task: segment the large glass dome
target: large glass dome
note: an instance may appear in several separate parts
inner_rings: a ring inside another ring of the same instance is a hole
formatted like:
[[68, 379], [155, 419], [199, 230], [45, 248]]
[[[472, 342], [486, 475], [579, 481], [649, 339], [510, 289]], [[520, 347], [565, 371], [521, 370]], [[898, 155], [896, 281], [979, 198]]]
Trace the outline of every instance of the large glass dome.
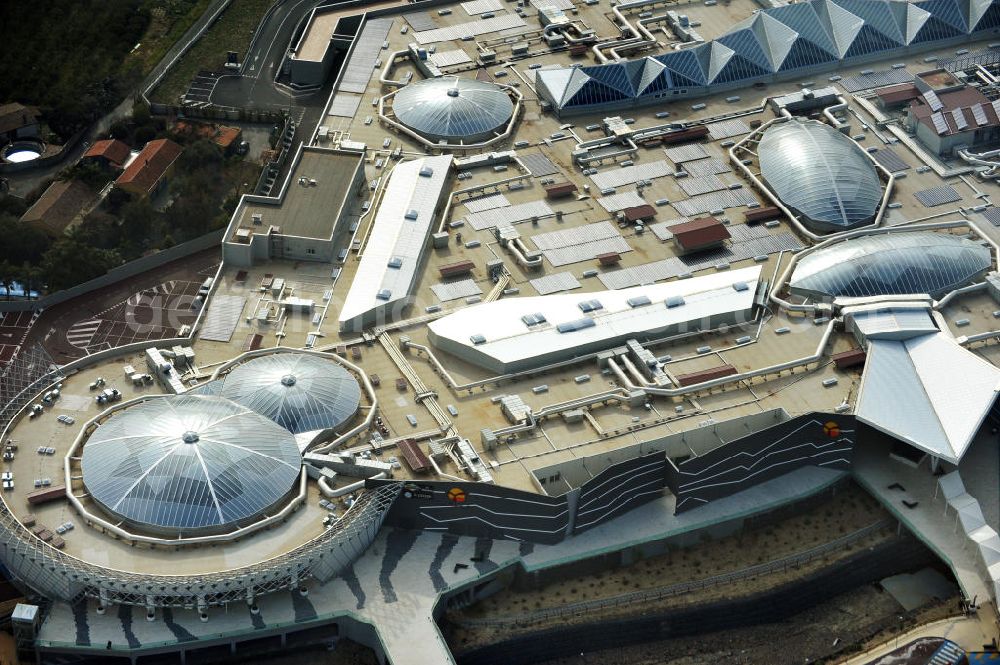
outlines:
[[84, 483], [91, 497], [108, 512], [146, 531], [186, 535], [227, 531], [232, 525], [256, 519], [288, 495], [294, 486], [301, 469], [301, 457], [293, 435], [271, 421], [231, 401], [217, 397], [180, 395], [154, 398], [116, 414], [97, 428], [84, 445], [81, 463]]
[[504, 88], [493, 83], [453, 76], [443, 76], [438, 78], [422, 80], [409, 84], [397, 92], [392, 99], [392, 111], [399, 122], [428, 139], [435, 141], [455, 141], [460, 139], [467, 143], [492, 137], [503, 130], [513, 115], [513, 102]]
[[253, 359], [234, 368], [227, 377], [219, 394], [251, 409], [296, 434], [323, 429], [337, 429], [354, 416], [360, 406], [361, 392], [357, 380], [338, 363], [315, 355], [296, 353], [278, 353]]
[[791, 290], [799, 294], [823, 297], [866, 297], [883, 295], [928, 294], [936, 298], [971, 281], [990, 268], [992, 256], [989, 249], [971, 240], [950, 234], [923, 231], [865, 236], [841, 242], [801, 257], [789, 281]]
[[876, 168], [864, 152], [850, 139], [830, 126], [820, 122], [794, 119], [787, 122], [774, 124], [765, 131], [758, 147], [761, 175], [785, 205], [800, 214], [802, 223], [815, 232], [832, 232], [855, 228], [872, 222], [880, 204], [884, 192]]

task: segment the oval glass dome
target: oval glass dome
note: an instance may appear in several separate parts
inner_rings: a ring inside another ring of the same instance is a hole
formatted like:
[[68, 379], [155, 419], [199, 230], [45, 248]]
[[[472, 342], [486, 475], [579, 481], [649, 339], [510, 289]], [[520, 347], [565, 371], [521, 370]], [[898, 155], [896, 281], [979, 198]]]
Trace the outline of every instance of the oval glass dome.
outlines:
[[801, 215], [801, 223], [815, 232], [833, 232], [856, 228], [872, 222], [882, 200], [883, 188], [876, 169], [869, 157], [851, 139], [828, 125], [817, 121], [793, 119], [786, 122], [774, 124], [766, 130], [758, 146], [761, 175], [784, 204]]
[[296, 434], [323, 429], [336, 429], [352, 418], [359, 408], [361, 397], [360, 387], [355, 377], [336, 362], [314, 355], [298, 353], [278, 353], [252, 359], [234, 368], [226, 378], [219, 394], [251, 409]]
[[452, 141], [460, 139], [469, 142], [492, 137], [503, 130], [513, 115], [513, 102], [504, 87], [488, 82], [454, 76], [443, 76], [438, 78], [421, 80], [407, 85], [398, 91], [392, 99], [392, 110], [397, 120], [415, 132], [433, 141]]
[[259, 518], [288, 495], [300, 475], [301, 457], [293, 435], [270, 420], [230, 400], [207, 396], [170, 395], [152, 399], [115, 414], [98, 427], [85, 443], [81, 461], [83, 481], [91, 497], [108, 512], [141, 529], [158, 533], [183, 534], [218, 533]]
[[835, 244], [802, 257], [794, 269], [790, 281], [791, 290], [799, 294], [826, 297], [867, 297], [885, 295], [928, 294], [935, 298], [970, 282], [992, 266], [992, 257], [989, 249], [974, 241], [951, 234], [924, 231], [864, 236]]

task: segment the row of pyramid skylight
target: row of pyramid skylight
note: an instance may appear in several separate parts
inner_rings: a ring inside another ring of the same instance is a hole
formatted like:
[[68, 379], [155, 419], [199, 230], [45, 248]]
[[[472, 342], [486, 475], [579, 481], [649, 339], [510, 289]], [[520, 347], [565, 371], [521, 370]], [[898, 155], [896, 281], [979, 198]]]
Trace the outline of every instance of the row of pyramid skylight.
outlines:
[[536, 77], [539, 85], [559, 108], [609, 103], [641, 96], [654, 96], [666, 90], [734, 82], [900, 48], [905, 46], [933, 42], [1000, 27], [1000, 0], [921, 0], [915, 3], [896, 0], [808, 0], [799, 3], [761, 10], [718, 39], [692, 48], [634, 60], [597, 66], [541, 70]]

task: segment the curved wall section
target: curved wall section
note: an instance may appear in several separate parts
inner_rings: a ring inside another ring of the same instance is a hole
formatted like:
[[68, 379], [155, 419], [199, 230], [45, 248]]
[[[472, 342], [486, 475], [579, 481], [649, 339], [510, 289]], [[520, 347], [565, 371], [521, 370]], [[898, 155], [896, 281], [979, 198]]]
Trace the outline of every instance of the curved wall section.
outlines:
[[16, 580], [49, 597], [69, 602], [88, 596], [109, 603], [159, 607], [210, 606], [250, 599], [257, 595], [297, 586], [300, 580], [313, 577], [323, 582], [338, 574], [372, 543], [399, 491], [399, 486], [391, 485], [365, 492], [334, 526], [316, 538], [283, 556], [253, 565], [208, 575], [182, 576], [136, 574], [91, 564], [71, 556], [39, 540], [20, 524], [4, 502], [0, 502], [0, 532], [4, 533], [0, 547], [0, 558]]

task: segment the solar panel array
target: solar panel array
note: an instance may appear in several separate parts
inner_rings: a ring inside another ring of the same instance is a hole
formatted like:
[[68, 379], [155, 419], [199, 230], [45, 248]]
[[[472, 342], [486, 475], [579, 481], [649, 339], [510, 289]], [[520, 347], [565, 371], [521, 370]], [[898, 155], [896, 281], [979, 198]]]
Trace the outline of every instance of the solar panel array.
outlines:
[[476, 213], [471, 213], [465, 217], [466, 222], [476, 230], [479, 231], [499, 226], [508, 226], [529, 220], [533, 217], [546, 217], [554, 214], [552, 209], [543, 201], [533, 201], [507, 207], [501, 207]]
[[757, 256], [774, 254], [780, 251], [797, 251], [803, 248], [801, 241], [791, 232], [783, 232], [775, 234], [769, 234], [709, 251], [686, 255], [680, 257], [681, 262], [692, 272], [712, 267], [725, 262], [729, 263], [753, 258]]
[[986, 48], [946, 60], [940, 60], [936, 63], [938, 67], [944, 68], [953, 73], [973, 67], [978, 64], [986, 66], [1000, 62], [1000, 50], [990, 48]]
[[891, 148], [884, 148], [875, 152], [872, 156], [878, 163], [891, 172], [898, 172], [908, 170], [912, 167], [906, 162], [896, 153]]
[[607, 289], [619, 289], [648, 284], [711, 267], [723, 263], [730, 263], [780, 251], [796, 251], [804, 247], [796, 236], [788, 231], [747, 240], [743, 242], [734, 242], [728, 247], [681, 257], [674, 257], [600, 274], [598, 278]]
[[464, 201], [463, 204], [469, 213], [476, 213], [503, 207], [509, 207], [511, 203], [504, 194], [494, 194], [478, 198]]
[[477, 15], [502, 9], [504, 5], [498, 0], [474, 0], [461, 3], [461, 7], [470, 15]]
[[971, 110], [976, 123], [979, 126], [983, 126], [987, 124], [988, 120], [984, 109], [981, 103], [977, 103], [971, 107]]
[[540, 9], [543, 7], [554, 7], [554, 8], [566, 11], [573, 9], [574, 7], [573, 3], [569, 0], [530, 0], [530, 4], [536, 9]]
[[666, 157], [676, 164], [705, 158], [710, 156], [702, 145], [697, 143], [692, 143], [686, 145], [678, 146], [665, 149]]
[[746, 188], [733, 190], [724, 190], [692, 197], [684, 200], [671, 203], [680, 215], [691, 217], [715, 210], [745, 206], [759, 202]]
[[967, 129], [968, 125], [963, 109], [959, 108], [951, 110], [951, 114], [956, 125], [957, 130], [961, 131]]
[[[457, 40], [467, 36], [476, 36], [509, 29], [522, 27], [526, 25], [525, 21], [515, 14], [506, 14], [486, 19], [479, 19], [459, 24], [415, 32], [414, 37], [419, 44], [424, 45], [439, 42]], [[380, 39], [378, 45], [379, 49], [384, 39]]]
[[690, 176], [699, 177], [710, 175], [716, 175], [733, 171], [730, 166], [720, 159], [714, 158], [710, 158], [684, 163], [683, 168]]
[[724, 182], [716, 175], [710, 175], [701, 177], [690, 177], [678, 180], [678, 184], [687, 196], [693, 196], [721, 190], [728, 188], [728, 184]]
[[596, 186], [600, 189], [614, 188], [622, 185], [631, 184], [644, 180], [662, 177], [672, 174], [673, 170], [666, 161], [661, 160], [656, 162], [644, 163], [601, 172], [592, 175], [591, 178]]
[[345, 66], [338, 90], [357, 93], [364, 93], [372, 76], [374, 65], [381, 51], [381, 47], [387, 36], [393, 22], [390, 18], [367, 20], [360, 36], [356, 41], [350, 59]]
[[534, 279], [529, 281], [532, 287], [541, 295], [548, 295], [556, 292], [573, 290], [581, 287], [580, 283], [572, 273], [568, 272], [560, 272]]
[[848, 91], [852, 93], [873, 88], [902, 83], [910, 82], [914, 80], [914, 75], [904, 68], [877, 71], [867, 75], [845, 78], [838, 82]]
[[331, 102], [328, 111], [328, 115], [342, 117], [353, 118], [357, 111], [361, 100], [361, 96], [350, 94], [346, 94], [339, 92]]
[[944, 185], [923, 190], [918, 191], [914, 194], [918, 201], [926, 207], [933, 207], [961, 200], [959, 193], [951, 185]]
[[926, 90], [921, 93], [925, 101], [934, 113], [942, 110], [944, 106], [937, 94], [932, 90]]
[[935, 112], [930, 117], [937, 133], [941, 135], [945, 134], [950, 130], [944, 116], [939, 112]]
[[464, 50], [460, 49], [440, 51], [428, 56], [432, 63], [438, 67], [447, 67], [472, 62], [472, 60]]
[[713, 140], [721, 140], [736, 136], [742, 136], [750, 133], [750, 127], [741, 119], [735, 118], [707, 124], [709, 132]]
[[646, 202], [636, 191], [631, 190], [602, 197], [597, 199], [597, 203], [609, 213], [614, 213], [629, 207], [633, 207], [645, 204]]
[[604, 253], [622, 253], [632, 251], [631, 247], [611, 222], [604, 221], [570, 229], [561, 230], [535, 235], [531, 239], [537, 248], [542, 251], [546, 259], [555, 267], [591, 260]]
[[438, 25], [427, 11], [419, 11], [403, 14], [403, 18], [408, 22], [414, 31], [426, 31], [435, 29]]
[[216, 295], [210, 303], [199, 337], [204, 340], [224, 342], [230, 341], [238, 323], [247, 299], [243, 296], [225, 295]]
[[542, 177], [558, 173], [560, 173], [560, 169], [547, 157], [543, 154], [539, 153], [529, 153], [518, 157], [533, 176]]
[[673, 239], [673, 234], [669, 231], [670, 227], [690, 221], [688, 217], [683, 217], [661, 221], [651, 224], [648, 228], [653, 232], [656, 237], [662, 241], [667, 241]]
[[624, 268], [616, 271], [601, 273], [598, 278], [606, 289], [618, 289], [653, 283], [680, 275], [689, 271], [677, 257], [666, 259]]
[[984, 218], [994, 226], [1000, 226], [1000, 208], [992, 207], [985, 209], [982, 214]]
[[728, 227], [732, 242], [743, 242], [772, 235], [767, 227], [760, 225], [751, 226], [744, 224], [733, 224]]
[[482, 294], [481, 288], [471, 279], [464, 279], [455, 282], [436, 284], [430, 287], [437, 299], [442, 302], [456, 300]]

